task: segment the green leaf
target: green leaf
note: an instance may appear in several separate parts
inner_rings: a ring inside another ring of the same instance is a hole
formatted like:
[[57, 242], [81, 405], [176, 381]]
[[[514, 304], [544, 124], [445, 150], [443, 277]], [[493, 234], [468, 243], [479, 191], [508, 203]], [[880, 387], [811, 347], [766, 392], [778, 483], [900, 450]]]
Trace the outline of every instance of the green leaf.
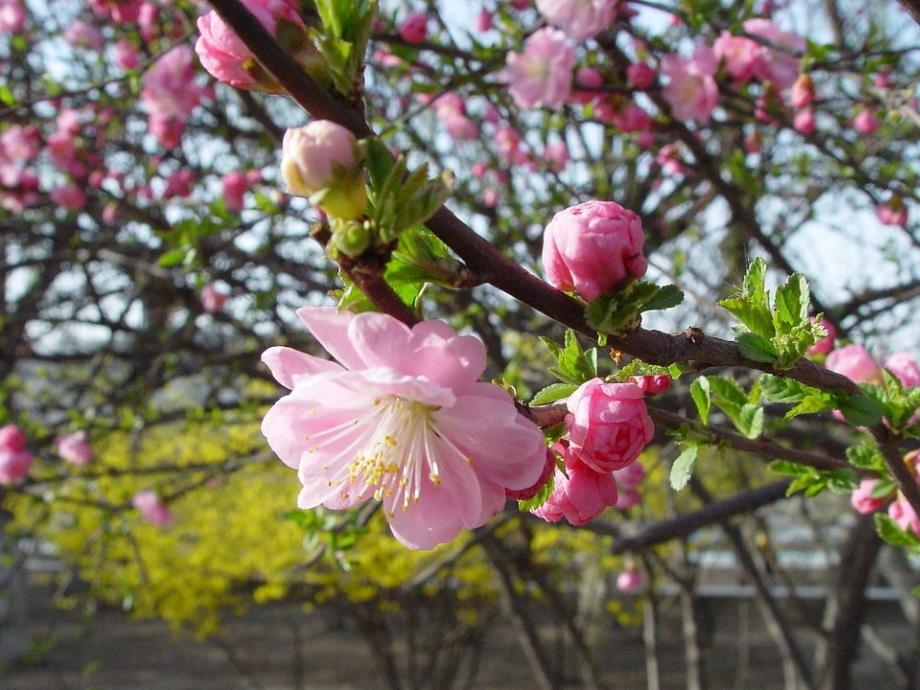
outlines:
[[680, 455], [676, 458], [672, 466], [670, 474], [670, 484], [675, 491], [681, 491], [686, 485], [692, 475], [694, 465], [698, 455], [699, 447], [696, 445], [690, 445], [682, 451]]
[[809, 289], [806, 279], [800, 274], [796, 273], [788, 277], [786, 281], [776, 290], [773, 313], [773, 323], [777, 334], [784, 334], [790, 332], [791, 328], [808, 322], [808, 314], [810, 299]]
[[531, 400], [529, 405], [541, 405], [548, 404], [569, 396], [576, 390], [578, 386], [574, 384], [564, 383], [554, 383], [537, 392]]
[[851, 465], [858, 469], [877, 472], [883, 475], [887, 473], [887, 468], [884, 460], [878, 448], [872, 440], [866, 440], [851, 446], [846, 449], [846, 456]]
[[539, 490], [535, 496], [525, 501], [518, 501], [518, 508], [523, 512], [527, 512], [538, 508], [545, 504], [552, 493], [554, 488], [555, 473], [551, 473], [548, 480]]
[[181, 247], [170, 250], [161, 255], [157, 261], [157, 265], [164, 268], [170, 268], [179, 265], [183, 263], [189, 250], [185, 247]]
[[674, 285], [666, 285], [658, 288], [656, 292], [645, 301], [641, 311], [664, 310], [678, 305], [682, 303], [684, 297], [684, 293]]
[[774, 363], [777, 359], [777, 353], [775, 348], [771, 341], [761, 336], [754, 333], [746, 332], [737, 336], [736, 340], [739, 350], [743, 356], [754, 361], [768, 363]]
[[879, 537], [888, 544], [898, 547], [905, 547], [913, 549], [920, 547], [920, 539], [911, 531], [906, 531], [901, 529], [894, 520], [884, 513], [876, 513], [874, 517], [876, 529]]
[[655, 375], [671, 375], [670, 368], [646, 363], [638, 359], [634, 359], [622, 367], [616, 373], [617, 380], [625, 380], [634, 376]]
[[839, 409], [848, 422], [856, 426], [871, 426], [877, 424], [882, 418], [883, 410], [881, 406], [877, 401], [866, 395], [862, 394], [848, 396], [840, 405]]
[[695, 404], [701, 420], [704, 425], [708, 425], [709, 414], [711, 407], [711, 401], [709, 379], [705, 376], [700, 376], [691, 384], [690, 389], [691, 396]]
[[683, 298], [683, 293], [673, 285], [658, 286], [646, 281], [635, 281], [616, 293], [602, 296], [590, 302], [585, 312], [586, 320], [596, 330], [602, 333], [622, 335], [636, 328], [641, 320], [641, 312], [668, 308], [680, 303]]
[[806, 476], [813, 477], [816, 471], [811, 467], [784, 460], [775, 460], [768, 465], [768, 469], [777, 474], [793, 478]]

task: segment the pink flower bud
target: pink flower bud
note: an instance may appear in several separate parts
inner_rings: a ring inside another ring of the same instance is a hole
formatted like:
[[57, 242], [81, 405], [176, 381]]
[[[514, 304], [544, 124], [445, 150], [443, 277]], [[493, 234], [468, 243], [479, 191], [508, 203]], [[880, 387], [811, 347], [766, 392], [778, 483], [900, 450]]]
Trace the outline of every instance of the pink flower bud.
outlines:
[[506, 488], [505, 491], [506, 498], [513, 500], [524, 501], [533, 498], [546, 483], [553, 474], [556, 468], [555, 455], [551, 449], [547, 449], [544, 469], [538, 480], [531, 486], [525, 489], [517, 490]]
[[412, 45], [417, 45], [426, 39], [428, 18], [427, 14], [423, 12], [411, 12], [403, 21], [399, 27], [399, 33], [403, 40]]
[[613, 475], [618, 487], [630, 491], [637, 489], [646, 476], [646, 472], [643, 466], [638, 462], [634, 462], [621, 469], [613, 471]]
[[544, 152], [544, 160], [550, 164], [550, 169], [557, 174], [561, 173], [565, 168], [569, 161], [569, 154], [568, 149], [564, 141], [560, 140], [556, 140], [548, 144]]
[[233, 171], [225, 175], [221, 179], [223, 190], [223, 199], [225, 207], [231, 212], [238, 213], [244, 209], [244, 195], [248, 188], [248, 180], [245, 173], [237, 171]]
[[80, 187], [72, 183], [57, 187], [51, 190], [50, 195], [54, 202], [63, 208], [69, 211], [78, 211], [83, 209], [86, 204], [86, 196]]
[[649, 88], [654, 82], [658, 72], [650, 65], [643, 62], [630, 64], [627, 70], [627, 78], [630, 85], [637, 89], [643, 90]]
[[92, 450], [86, 439], [87, 437], [86, 432], [81, 430], [61, 438], [57, 441], [57, 452], [64, 461], [77, 466], [84, 466], [90, 462], [93, 456]]
[[744, 141], [744, 149], [746, 153], [751, 154], [761, 153], [762, 149], [762, 138], [758, 130], [753, 130], [746, 135]]
[[32, 454], [27, 450], [16, 451], [5, 447], [0, 447], [0, 485], [9, 484], [19, 481], [27, 476], [31, 467], [33, 460]]
[[616, 11], [617, 0], [536, 0], [536, 5], [538, 10], [548, 22], [562, 29], [567, 36], [575, 40], [582, 40], [594, 37], [609, 26], [612, 21]]
[[889, 77], [888, 73], [884, 72], [879, 72], [874, 75], [873, 80], [874, 85], [878, 88], [883, 89], [888, 89], [893, 87], [893, 84]]
[[200, 296], [202, 306], [205, 311], [209, 313], [215, 313], [221, 311], [230, 295], [221, 287], [214, 283], [209, 283], [202, 288]]
[[878, 119], [872, 111], [864, 108], [856, 116], [853, 121], [854, 128], [860, 133], [864, 135], [870, 135], [876, 132], [879, 126]]
[[18, 34], [23, 30], [27, 16], [25, 6], [18, 0], [2, 0], [0, 3], [0, 33]]
[[805, 108], [796, 113], [793, 124], [796, 130], [804, 135], [809, 136], [815, 133], [816, 129], [816, 119], [813, 111], [809, 108]]
[[630, 380], [641, 389], [646, 396], [654, 396], [664, 392], [669, 389], [672, 383], [672, 376], [665, 374], [653, 375], [633, 376]]
[[573, 526], [583, 525], [601, 513], [605, 508], [615, 505], [617, 500], [617, 489], [611, 473], [597, 473], [569, 453], [563, 444], [557, 443], [552, 447], [563, 455], [568, 476], [556, 468], [553, 492], [544, 504], [531, 512], [538, 517], [549, 522], [557, 522], [564, 517]]
[[886, 225], [899, 226], [903, 227], [907, 224], [908, 218], [908, 210], [901, 199], [897, 195], [890, 200], [876, 207], [876, 214], [880, 222]]
[[16, 452], [20, 452], [25, 450], [27, 445], [27, 438], [24, 432], [18, 426], [11, 424], [0, 427], [0, 449], [4, 449]]
[[628, 569], [619, 573], [616, 583], [617, 588], [620, 592], [628, 594], [636, 591], [640, 589], [642, 585], [642, 576], [636, 569]]
[[625, 511], [637, 505], [641, 502], [641, 496], [639, 492], [618, 485], [618, 491], [617, 500], [613, 507], [614, 507], [618, 510]]
[[892, 355], [885, 361], [884, 366], [887, 369], [898, 378], [904, 388], [911, 388], [920, 387], [920, 368], [911, 354], [907, 352], [899, 352]]
[[141, 490], [136, 493], [132, 500], [132, 504], [145, 520], [150, 523], [159, 527], [169, 527], [174, 521], [174, 515], [155, 492], [151, 490]]
[[856, 383], [860, 383], [876, 381], [879, 376], [879, 370], [871, 355], [861, 346], [854, 344], [850, 344], [835, 350], [828, 355], [825, 365], [830, 370], [845, 376]]
[[884, 506], [887, 501], [883, 498], [876, 498], [871, 495], [878, 483], [877, 479], [863, 479], [855, 490], [851, 493], [851, 504], [855, 511], [861, 514], [867, 514], [875, 512]]
[[569, 432], [571, 453], [596, 472], [609, 472], [623, 468], [634, 462], [641, 452], [654, 436], [654, 425], [648, 414], [641, 389], [634, 384], [604, 383], [599, 377], [583, 383], [566, 401], [569, 412], [564, 421]]
[[115, 45], [115, 62], [117, 66], [125, 70], [132, 70], [138, 67], [139, 63], [139, 57], [137, 51], [132, 43], [126, 39], [121, 39]]
[[477, 16], [476, 21], [476, 30], [479, 32], [485, 32], [491, 29], [493, 25], [493, 14], [484, 8]]
[[913, 508], [904, 496], [898, 491], [896, 500], [890, 504], [888, 508], [888, 514], [891, 519], [895, 521], [902, 530], [909, 531], [913, 531], [916, 535], [920, 536], [920, 520]]
[[557, 289], [569, 291], [574, 290], [588, 301], [620, 289], [631, 281], [644, 275], [648, 266], [642, 251], [644, 236], [639, 216], [615, 203], [592, 200], [571, 207], [556, 214], [545, 230], [542, 254], [543, 267], [548, 281]]
[[[833, 348], [837, 332], [832, 322], [823, 318], [818, 324], [826, 331], [827, 335], [812, 346], [807, 352], [809, 355], [825, 354], [829, 353]], [[811, 318], [812, 323], [816, 323], [815, 319]]]
[[351, 220], [362, 216], [366, 206], [366, 195], [356, 139], [350, 131], [332, 121], [320, 120], [301, 128], [287, 130], [283, 139], [282, 178], [293, 193], [308, 196], [328, 190], [318, 204], [330, 216]]
[[575, 86], [575, 90], [571, 93], [570, 100], [582, 104], [596, 103], [604, 94], [600, 91], [583, 89], [596, 89], [602, 86], [604, 82], [604, 77], [598, 70], [588, 67], [583, 67], [576, 70]]

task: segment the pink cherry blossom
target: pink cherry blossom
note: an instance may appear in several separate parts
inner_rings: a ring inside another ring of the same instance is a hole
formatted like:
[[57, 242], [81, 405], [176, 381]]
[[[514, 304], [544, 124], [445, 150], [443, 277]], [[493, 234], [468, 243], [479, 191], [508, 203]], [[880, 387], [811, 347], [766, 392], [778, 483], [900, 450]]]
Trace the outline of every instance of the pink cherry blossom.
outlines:
[[[619, 129], [624, 132], [643, 132], [649, 130], [652, 126], [652, 118], [643, 108], [633, 102], [629, 102], [623, 109], [615, 114], [612, 119], [612, 123]], [[600, 108], [598, 108], [598, 113], [600, 116]]]
[[879, 369], [869, 353], [861, 346], [851, 343], [833, 351], [828, 355], [825, 365], [830, 370], [843, 375], [849, 378], [856, 383], [872, 382], [877, 380], [879, 376]]
[[756, 67], [757, 76], [762, 80], [771, 82], [776, 89], [782, 91], [791, 87], [799, 76], [799, 61], [795, 54], [805, 50], [805, 42], [803, 38], [795, 33], [782, 31], [771, 20], [760, 18], [745, 20], [743, 27], [747, 33], [763, 39], [783, 50], [764, 47]]
[[423, 12], [413, 12], [408, 14], [399, 27], [399, 33], [403, 40], [412, 45], [418, 45], [427, 37], [427, 31], [428, 15]]
[[629, 84], [637, 89], [643, 90], [648, 88], [654, 83], [657, 76], [657, 72], [654, 67], [645, 62], [631, 63], [627, 69], [627, 79]]
[[[808, 349], [807, 353], [811, 355], [823, 354], [827, 354], [833, 349], [835, 340], [837, 333], [835, 326], [829, 320], [823, 319], [818, 323], [828, 334]], [[811, 318], [812, 323], [816, 323], [815, 319]]]
[[631, 491], [637, 489], [646, 476], [646, 472], [643, 466], [638, 462], [633, 462], [625, 467], [614, 471], [613, 475], [618, 487]]
[[432, 105], [438, 118], [452, 137], [457, 140], [471, 140], [477, 138], [479, 134], [479, 127], [467, 116], [464, 99], [455, 92], [447, 92], [433, 101]]
[[748, 82], [757, 75], [760, 63], [764, 58], [765, 47], [749, 38], [733, 35], [727, 31], [723, 31], [713, 44], [713, 48], [716, 58], [721, 61], [729, 75], [737, 82], [742, 83]]
[[14, 483], [26, 477], [30, 469], [33, 459], [32, 455], [27, 448], [27, 437], [17, 425], [9, 424], [0, 428], [0, 485]]
[[622, 288], [629, 282], [644, 275], [648, 265], [642, 251], [644, 235], [639, 217], [634, 213], [613, 202], [591, 200], [566, 209], [556, 214], [546, 228], [543, 241], [542, 262], [547, 280], [557, 289], [576, 292], [588, 301]]
[[5, 157], [13, 161], [24, 162], [34, 159], [40, 149], [40, 135], [38, 129], [33, 125], [25, 125], [13, 124], [0, 134], [0, 161]]
[[648, 415], [642, 390], [636, 385], [629, 383], [604, 383], [599, 377], [583, 383], [568, 399], [565, 423], [569, 433], [571, 453], [596, 472], [610, 472], [627, 466], [635, 461], [654, 436], [654, 424]]
[[603, 510], [616, 504], [617, 500], [617, 488], [611, 473], [599, 473], [594, 471], [571, 454], [563, 443], [557, 443], [552, 447], [563, 456], [566, 469], [566, 474], [557, 468], [555, 472], [553, 492], [543, 505], [531, 511], [535, 515], [548, 522], [557, 522], [564, 518], [573, 526], [583, 525], [598, 516]]
[[174, 515], [164, 503], [158, 494], [152, 490], [141, 490], [136, 493], [132, 500], [133, 507], [140, 513], [144, 520], [156, 526], [163, 528], [169, 527], [174, 521]]
[[78, 19], [71, 22], [64, 31], [64, 36], [74, 47], [98, 51], [102, 48], [103, 42], [102, 36], [96, 28], [90, 24]]
[[221, 178], [223, 193], [223, 199], [226, 209], [237, 214], [244, 209], [244, 197], [249, 185], [247, 178], [246, 173], [238, 171], [232, 171]]
[[557, 108], [564, 104], [570, 95], [572, 83], [572, 73], [575, 62], [575, 52], [562, 32], [548, 27], [535, 31], [525, 42], [523, 53], [509, 52], [503, 78], [508, 83], [511, 94], [518, 106], [526, 109], [540, 107]]
[[57, 452], [64, 461], [77, 466], [83, 466], [88, 464], [92, 460], [93, 454], [92, 449], [87, 441], [87, 436], [86, 432], [81, 430], [60, 438], [57, 442]]
[[227, 291], [219, 285], [214, 283], [209, 283], [202, 288], [200, 296], [202, 307], [207, 313], [216, 313], [221, 311], [229, 297]]
[[888, 506], [888, 514], [891, 519], [895, 521], [902, 530], [909, 531], [913, 531], [916, 535], [920, 536], [920, 520], [911, 505], [900, 491], [898, 491], [895, 500]]
[[583, 90], [586, 89], [597, 89], [603, 85], [604, 81], [603, 75], [596, 69], [589, 67], [581, 67], [576, 72], [575, 85], [569, 99], [573, 102], [584, 104], [595, 103], [606, 94], [597, 90]]
[[198, 106], [207, 91], [196, 82], [196, 74], [193, 51], [187, 46], [179, 45], [162, 55], [143, 76], [140, 97], [148, 112], [155, 113], [165, 117], [170, 116], [184, 119]]
[[187, 197], [191, 194], [193, 185], [195, 181], [195, 172], [190, 169], [184, 168], [170, 174], [166, 181], [166, 184], [160, 198], [166, 200], [177, 197]]
[[[216, 12], [212, 11], [197, 19], [197, 25], [200, 35], [195, 45], [195, 51], [198, 55], [202, 65], [214, 78], [237, 88], [262, 90], [271, 92], [279, 90], [279, 86], [267, 75], [260, 74], [252, 54], [242, 41]], [[270, 34], [277, 37], [277, 24], [281, 20], [305, 30], [304, 24], [297, 12], [297, 0], [242, 0], [246, 7]], [[303, 62], [311, 58], [313, 52], [305, 38], [303, 48], [293, 56]]]
[[582, 40], [594, 37], [610, 25], [615, 15], [617, 0], [536, 0], [537, 9], [549, 23], [562, 29], [567, 36], [575, 40]]
[[114, 22], [129, 23], [134, 23], [138, 21], [139, 16], [142, 3], [141, 0], [89, 0], [89, 5], [96, 14], [102, 17], [110, 17]]
[[496, 130], [494, 138], [499, 158], [506, 162], [517, 165], [521, 165], [527, 161], [527, 154], [522, 148], [522, 140], [519, 134], [509, 125], [503, 124]]
[[313, 335], [338, 362], [331, 362], [285, 347], [270, 348], [262, 356], [277, 380], [292, 391], [269, 410], [261, 426], [270, 446], [286, 464], [296, 469], [303, 486], [297, 505], [305, 509], [321, 505], [333, 509], [349, 508], [372, 498], [382, 501], [385, 515], [397, 540], [410, 548], [427, 549], [454, 538], [462, 530], [480, 526], [504, 506], [506, 489], [522, 490], [534, 485], [546, 466], [546, 449], [541, 430], [518, 413], [511, 397], [500, 387], [477, 381], [486, 366], [485, 346], [474, 336], [458, 334], [444, 322], [429, 319], [410, 328], [389, 315], [369, 312], [356, 315], [327, 308], [302, 308], [297, 313]]
[[16, 34], [23, 30], [27, 16], [26, 9], [20, 0], [0, 0], [0, 32]]
[[804, 108], [796, 113], [793, 124], [795, 130], [807, 136], [814, 134], [816, 130], [816, 119], [814, 113], [811, 108]]
[[878, 120], [875, 114], [871, 110], [863, 108], [856, 116], [853, 121], [854, 128], [860, 133], [864, 135], [870, 135], [876, 132], [879, 126]]
[[907, 352], [897, 352], [889, 357], [884, 363], [884, 367], [894, 374], [905, 388], [911, 388], [920, 387], [920, 367], [917, 362], [911, 354]]
[[114, 45], [115, 53], [115, 64], [119, 67], [125, 70], [132, 70], [137, 68], [140, 63], [140, 59], [137, 51], [133, 43], [126, 39], [121, 39]]
[[616, 583], [617, 588], [620, 592], [628, 594], [638, 591], [642, 585], [642, 576], [636, 569], [627, 569], [619, 573]]
[[64, 185], [53, 188], [50, 193], [51, 198], [56, 204], [69, 211], [77, 211], [82, 210], [85, 206], [87, 201], [86, 196], [82, 189], [74, 183]]
[[681, 121], [696, 120], [701, 123], [708, 122], [719, 97], [718, 87], [714, 78], [717, 63], [712, 49], [704, 45], [699, 45], [696, 49], [692, 58], [685, 58], [675, 54], [666, 55], [662, 60], [662, 74], [668, 78], [668, 84], [664, 87], [662, 94], [671, 107], [672, 116]]

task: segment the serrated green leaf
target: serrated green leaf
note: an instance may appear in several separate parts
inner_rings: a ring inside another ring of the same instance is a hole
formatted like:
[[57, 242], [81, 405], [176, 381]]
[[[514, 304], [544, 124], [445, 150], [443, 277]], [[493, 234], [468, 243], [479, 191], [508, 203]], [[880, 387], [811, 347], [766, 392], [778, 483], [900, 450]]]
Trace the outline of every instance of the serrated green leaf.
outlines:
[[578, 387], [577, 385], [565, 383], [554, 383], [542, 389], [534, 395], [529, 404], [532, 405], [542, 405], [551, 403], [567, 397], [573, 393]]
[[868, 396], [863, 394], [849, 396], [840, 406], [839, 409], [848, 422], [856, 426], [871, 426], [877, 424], [882, 418], [883, 410], [880, 404], [875, 400]]
[[518, 508], [523, 512], [534, 510], [542, 506], [552, 494], [554, 487], [555, 473], [551, 473], [547, 482], [542, 486], [534, 497], [525, 501], [518, 501]]
[[658, 288], [657, 292], [645, 301], [641, 311], [662, 310], [674, 307], [682, 303], [684, 296], [683, 292], [674, 285], [665, 285]]
[[705, 376], [700, 376], [691, 384], [690, 389], [691, 397], [695, 404], [701, 420], [704, 425], [708, 425], [709, 414], [711, 407], [711, 401], [709, 379]]
[[670, 484], [675, 491], [681, 491], [686, 485], [692, 475], [694, 465], [698, 455], [699, 447], [696, 445], [690, 445], [682, 451], [680, 455], [676, 458], [672, 466], [670, 474]]
[[789, 332], [792, 327], [802, 325], [808, 322], [808, 314], [810, 299], [809, 287], [805, 278], [801, 274], [795, 273], [788, 277], [786, 281], [776, 290], [773, 311], [773, 322], [776, 333], [781, 335]]
[[736, 340], [739, 350], [743, 356], [754, 361], [768, 363], [776, 363], [777, 355], [775, 348], [771, 342], [765, 338], [754, 333], [749, 332], [738, 335]]
[[911, 531], [906, 531], [901, 529], [894, 520], [884, 513], [876, 513], [874, 517], [877, 534], [882, 540], [891, 545], [898, 547], [915, 548], [920, 547], [920, 539]]
[[815, 477], [815, 470], [811, 467], [784, 460], [775, 460], [768, 464], [768, 469], [773, 472], [780, 475], [790, 477], [801, 477], [806, 476], [811, 477]]

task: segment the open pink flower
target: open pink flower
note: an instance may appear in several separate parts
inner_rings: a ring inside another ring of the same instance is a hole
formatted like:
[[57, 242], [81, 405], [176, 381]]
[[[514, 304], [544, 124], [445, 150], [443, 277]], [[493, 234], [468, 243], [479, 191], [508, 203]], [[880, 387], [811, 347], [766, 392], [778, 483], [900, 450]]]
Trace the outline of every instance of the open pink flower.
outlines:
[[745, 20], [743, 27], [746, 32], [763, 39], [776, 46], [776, 49], [761, 47], [760, 57], [755, 66], [756, 75], [761, 79], [772, 83], [780, 91], [790, 88], [799, 76], [799, 62], [796, 54], [805, 50], [805, 40], [797, 34], [780, 30], [771, 20], [760, 18]]
[[550, 27], [545, 27], [532, 34], [524, 43], [524, 51], [520, 53], [510, 52], [507, 57], [506, 67], [503, 73], [503, 78], [508, 84], [512, 96], [519, 107], [528, 109], [544, 106], [550, 108], [557, 108], [564, 104], [571, 93], [573, 68], [575, 63], [575, 52], [563, 33]]
[[616, 583], [617, 588], [620, 592], [627, 593], [632, 593], [640, 589], [642, 585], [642, 576], [637, 570], [630, 568], [619, 573]]
[[346, 509], [373, 498], [381, 501], [395, 538], [410, 548], [427, 549], [454, 538], [462, 529], [480, 526], [504, 506], [506, 489], [523, 490], [535, 484], [546, 466], [546, 450], [541, 430], [518, 413], [510, 396], [497, 386], [476, 381], [486, 367], [485, 347], [475, 336], [459, 335], [444, 322], [429, 319], [410, 328], [389, 315], [374, 313], [339, 313], [331, 308], [303, 308], [297, 313], [317, 340], [339, 361], [331, 362], [285, 347], [271, 347], [261, 357], [277, 380], [292, 391], [268, 411], [261, 428], [274, 452], [288, 465], [297, 469], [303, 487], [297, 504], [302, 508]]
[[645, 275], [647, 263], [642, 252], [644, 236], [639, 216], [614, 202], [591, 200], [558, 212], [546, 227], [542, 252], [542, 262], [547, 279], [556, 289], [577, 291], [583, 298], [590, 301], [604, 294], [618, 290], [630, 281]]
[[132, 504], [146, 521], [159, 527], [169, 527], [174, 521], [174, 515], [162, 501], [158, 494], [152, 490], [141, 490], [136, 493], [132, 500]]
[[666, 55], [662, 60], [662, 72], [669, 80], [661, 93], [670, 106], [673, 116], [677, 119], [683, 121], [695, 120], [701, 123], [707, 122], [718, 101], [719, 93], [714, 76], [716, 72], [717, 64], [713, 50], [707, 46], [701, 45], [696, 48], [692, 58], [685, 58], [675, 54]]
[[741, 36], [735, 36], [724, 30], [712, 45], [716, 58], [721, 61], [729, 75], [737, 82], [743, 83], [749, 81], [757, 75], [758, 66], [763, 57], [764, 47], [752, 39]]
[[27, 17], [25, 8], [19, 0], [0, 0], [0, 32], [15, 34], [20, 32], [23, 28]]
[[565, 463], [566, 474], [557, 468], [555, 472], [553, 492], [543, 505], [531, 511], [535, 515], [549, 522], [557, 522], [564, 518], [572, 525], [577, 526], [582, 525], [593, 519], [607, 508], [615, 505], [617, 501], [617, 488], [611, 473], [598, 473], [583, 463], [571, 453], [565, 443], [556, 443], [552, 448], [562, 455]]
[[92, 449], [87, 441], [87, 436], [86, 432], [81, 430], [60, 438], [57, 442], [57, 452], [64, 461], [77, 466], [83, 466], [88, 464], [91, 460], [93, 456]]
[[176, 117], [184, 120], [202, 100], [206, 91], [202, 86], [196, 83], [196, 74], [193, 51], [187, 46], [179, 45], [162, 55], [143, 76], [140, 97], [148, 112], [167, 117]]
[[627, 79], [629, 84], [635, 88], [642, 90], [649, 88], [654, 83], [657, 76], [657, 72], [654, 67], [644, 62], [637, 62], [629, 65], [627, 69]]
[[566, 35], [575, 40], [582, 40], [594, 37], [609, 26], [615, 16], [617, 0], [536, 0], [536, 7], [549, 23], [563, 30]]
[[598, 377], [582, 384], [568, 399], [565, 423], [569, 431], [570, 449], [572, 454], [596, 472], [609, 472], [621, 469], [634, 462], [641, 452], [654, 436], [654, 425], [647, 412], [642, 390], [633, 383], [605, 383]]

